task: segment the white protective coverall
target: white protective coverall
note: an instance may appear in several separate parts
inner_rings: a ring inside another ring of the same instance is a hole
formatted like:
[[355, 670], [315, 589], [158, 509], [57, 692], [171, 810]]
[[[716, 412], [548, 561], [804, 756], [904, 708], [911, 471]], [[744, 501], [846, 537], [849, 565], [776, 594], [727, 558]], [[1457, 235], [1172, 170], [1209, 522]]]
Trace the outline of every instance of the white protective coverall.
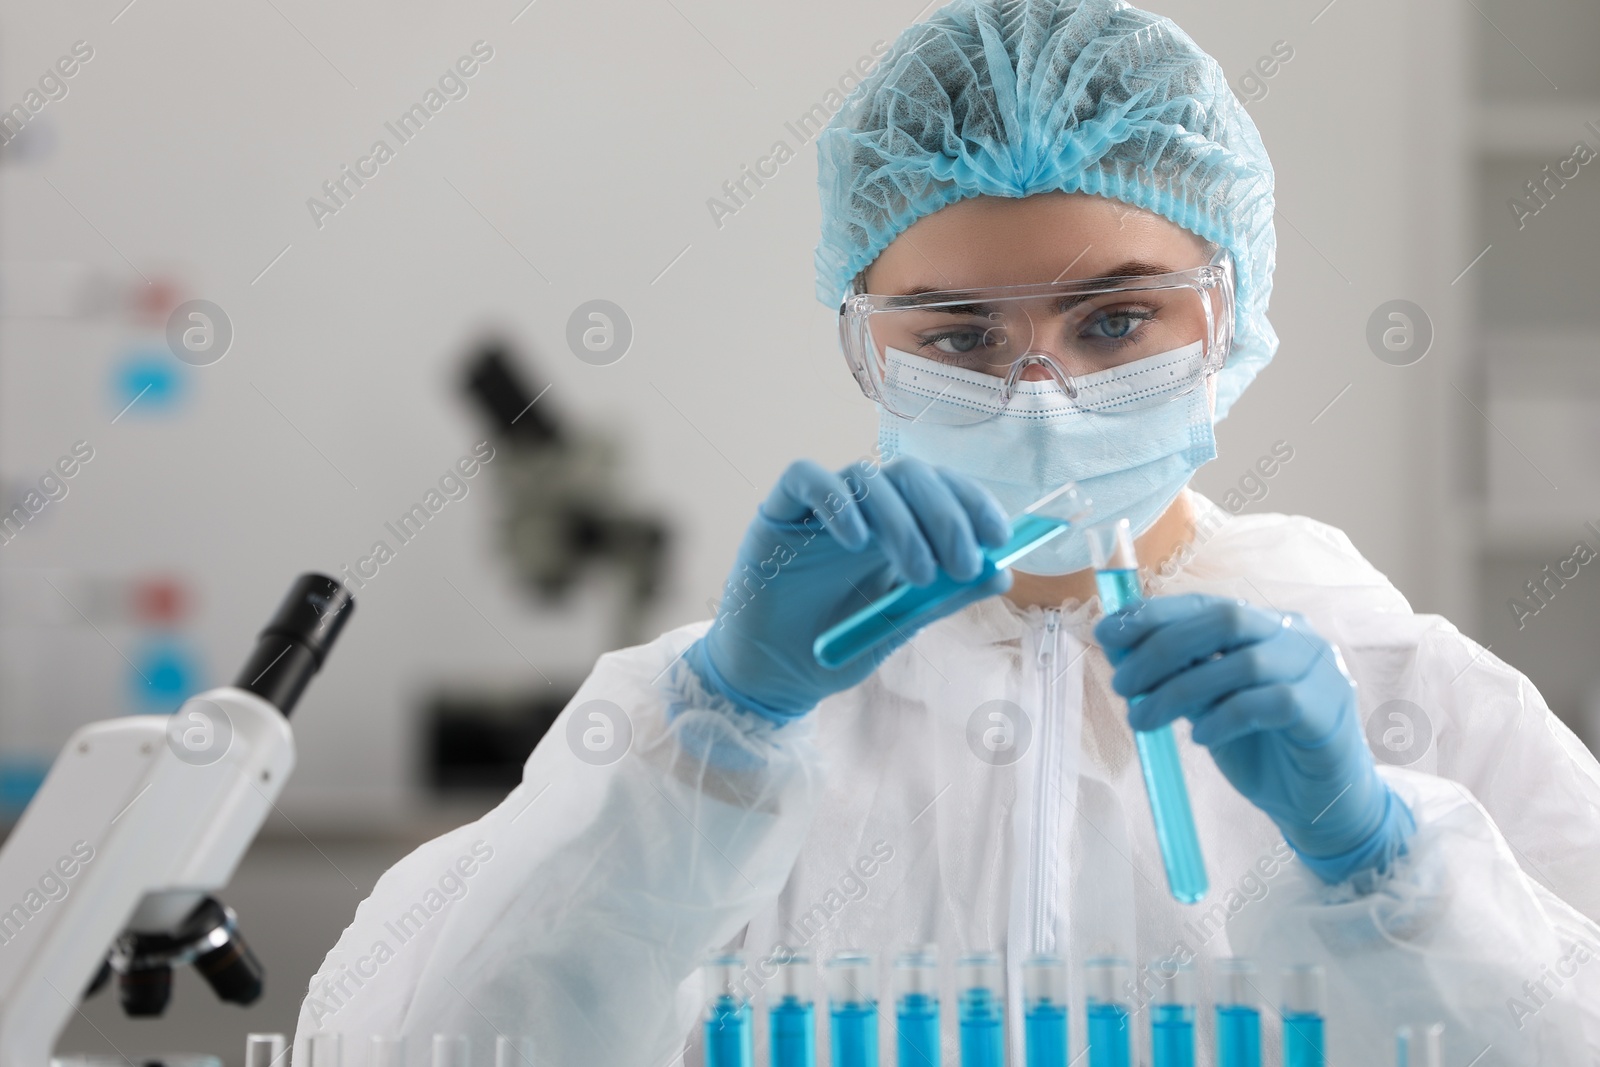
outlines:
[[[1206, 994], [1209, 960], [1243, 954], [1259, 963], [1266, 1062], [1279, 1063], [1275, 998], [1283, 965], [1316, 962], [1327, 968], [1330, 1064], [1391, 1064], [1397, 1024], [1443, 1021], [1447, 1064], [1591, 1064], [1600, 1029], [1600, 767], [1525, 678], [1436, 616], [1419, 615], [1339, 530], [1301, 516], [1230, 514], [1194, 493], [1199, 532], [1165, 574], [1146, 576], [1149, 593], [1208, 592], [1303, 615], [1340, 650], [1358, 686], [1362, 717], [1383, 727], [1379, 771], [1411, 807], [1418, 828], [1406, 855], [1372, 893], [1322, 884], [1297, 860], [1270, 819], [1240, 797], [1180, 725], [1180, 746], [1212, 889], [1202, 904], [1184, 907], [1169, 896], [1124, 703], [1110, 688], [1110, 665], [1089, 636], [1099, 602], [1025, 611], [996, 596], [926, 627], [861, 684], [826, 699], [807, 717], [781, 727], [713, 700], [678, 656], [710, 623], [683, 625], [648, 644], [605, 654], [526, 764], [522, 783], [492, 812], [418, 848], [383, 875], [310, 984], [296, 1037], [340, 1031], [350, 1067], [365, 1067], [368, 1034], [403, 1035], [410, 1067], [426, 1065], [433, 1033], [467, 1034], [475, 1067], [488, 1067], [497, 1035], [531, 1035], [537, 1065], [638, 1065], [699, 1062], [700, 964], [709, 948], [742, 943], [755, 999], [757, 1063], [765, 1063], [764, 996], [774, 946], [788, 944], [819, 961], [848, 946], [886, 962], [905, 947], [936, 941], [945, 957], [989, 948], [1007, 959], [1009, 1063], [1021, 1065], [1019, 963], [1034, 952], [1063, 955], [1071, 970], [1073, 1054], [1083, 1046], [1081, 963], [1108, 950], [1132, 959], [1136, 1061], [1148, 1038], [1148, 1005], [1165, 977], [1157, 959], [1192, 959], [1201, 976], [1200, 1048], [1214, 1047]], [[578, 756], [588, 727], [596, 700], [622, 708], [633, 736], [624, 756], [600, 767]], [[999, 758], [982, 740], [1008, 713], [1018, 759]], [[883, 1063], [892, 1063], [892, 995], [881, 985]], [[957, 1064], [953, 1011], [945, 1010], [945, 1063]], [[819, 1062], [828, 1063], [825, 998], [819, 992]]]

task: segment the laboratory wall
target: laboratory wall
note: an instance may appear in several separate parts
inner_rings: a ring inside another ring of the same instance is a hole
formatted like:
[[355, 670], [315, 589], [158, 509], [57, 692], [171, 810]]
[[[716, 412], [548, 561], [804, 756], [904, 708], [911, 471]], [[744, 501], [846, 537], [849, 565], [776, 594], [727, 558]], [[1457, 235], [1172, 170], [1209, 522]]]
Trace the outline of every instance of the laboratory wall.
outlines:
[[[466, 0], [461, 3], [147, 0], [0, 6], [0, 504], [26, 513], [0, 536], [0, 804], [13, 818], [72, 729], [105, 716], [172, 711], [189, 693], [230, 681], [293, 576], [314, 569], [350, 582], [358, 603], [339, 645], [292, 718], [299, 760], [239, 891], [275, 985], [255, 1012], [183, 1006], [180, 1023], [130, 1023], [101, 997], [67, 1035], [73, 1048], [199, 1042], [237, 1058], [245, 1030], [290, 1029], [297, 993], [382, 868], [416, 842], [493, 804], [537, 731], [605, 651], [709, 616], [746, 523], [786, 463], [803, 456], [837, 467], [873, 449], [877, 420], [839, 356], [835, 311], [815, 300], [816, 129], [904, 26], [933, 9], [916, 1], [739, 4], [726, 0]], [[1600, 553], [1593, 275], [1599, 180], [1587, 165], [1534, 201], [1524, 186], [1586, 142], [1600, 152], [1599, 20], [1569, 0], [1459, 4], [1436, 0], [1151, 0], [1217, 58], [1257, 124], [1277, 170], [1277, 268], [1270, 309], [1281, 351], [1218, 429], [1219, 454], [1194, 485], [1233, 513], [1300, 513], [1340, 529], [1421, 610], [1441, 612], [1530, 676], [1589, 740], [1600, 579], [1581, 566], [1537, 600], [1529, 588], [1585, 541]], [[486, 366], [513, 372], [514, 427], [483, 398]]]

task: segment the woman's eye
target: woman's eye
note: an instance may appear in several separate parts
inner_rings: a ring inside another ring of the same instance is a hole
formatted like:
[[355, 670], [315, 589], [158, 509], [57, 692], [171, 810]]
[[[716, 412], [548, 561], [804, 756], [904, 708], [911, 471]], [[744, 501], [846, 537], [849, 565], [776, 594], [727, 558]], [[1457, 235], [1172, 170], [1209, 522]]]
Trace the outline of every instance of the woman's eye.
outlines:
[[1146, 314], [1129, 310], [1099, 315], [1089, 326], [1089, 332], [1092, 336], [1114, 340], [1123, 339], [1137, 330], [1141, 322], [1148, 318]]
[[979, 331], [953, 331], [931, 339], [931, 345], [940, 352], [949, 355], [963, 355], [971, 353], [984, 342], [985, 334]]

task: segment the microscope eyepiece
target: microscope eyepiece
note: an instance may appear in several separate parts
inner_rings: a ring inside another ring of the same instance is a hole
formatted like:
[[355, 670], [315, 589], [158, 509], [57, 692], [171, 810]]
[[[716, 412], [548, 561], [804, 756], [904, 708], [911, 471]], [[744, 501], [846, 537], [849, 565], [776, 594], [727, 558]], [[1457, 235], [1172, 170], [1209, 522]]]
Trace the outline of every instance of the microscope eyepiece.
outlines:
[[321, 666], [355, 605], [353, 595], [337, 580], [320, 574], [301, 574], [258, 638], [257, 645], [233, 685], [262, 696], [288, 717], [310, 679]]

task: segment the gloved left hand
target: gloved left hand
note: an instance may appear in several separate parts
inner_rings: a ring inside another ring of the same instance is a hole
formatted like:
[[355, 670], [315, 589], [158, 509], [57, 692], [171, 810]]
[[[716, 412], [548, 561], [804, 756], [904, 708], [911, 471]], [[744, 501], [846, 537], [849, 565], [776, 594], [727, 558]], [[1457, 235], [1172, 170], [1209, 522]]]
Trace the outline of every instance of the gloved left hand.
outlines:
[[[862, 460], [835, 474], [806, 459], [790, 464], [758, 510], [743, 539], [712, 627], [685, 650], [684, 659], [703, 682], [732, 702], [780, 724], [806, 714], [824, 698], [860, 683], [920, 628], [979, 599], [1005, 592], [1013, 582], [1009, 569], [985, 574], [984, 550], [1005, 544], [1010, 526], [1000, 503], [977, 481], [911, 457], [898, 457], [880, 466]], [[821, 666], [812, 651], [816, 635], [904, 582], [927, 587], [942, 572], [970, 586], [869, 653], [835, 670]]]
[[1317, 633], [1302, 616], [1266, 610], [1242, 600], [1199, 594], [1153, 597], [1136, 608], [1106, 616], [1094, 632], [1115, 668], [1113, 690], [1130, 699], [1129, 723], [1136, 730], [1155, 730], [1184, 716], [1192, 721], [1192, 740], [1206, 747], [1229, 782], [1276, 823], [1291, 846], [1324, 882], [1337, 883], [1361, 871], [1386, 868], [1415, 828], [1410, 811], [1379, 777], [1357, 713], [1356, 689], [1337, 649]]

